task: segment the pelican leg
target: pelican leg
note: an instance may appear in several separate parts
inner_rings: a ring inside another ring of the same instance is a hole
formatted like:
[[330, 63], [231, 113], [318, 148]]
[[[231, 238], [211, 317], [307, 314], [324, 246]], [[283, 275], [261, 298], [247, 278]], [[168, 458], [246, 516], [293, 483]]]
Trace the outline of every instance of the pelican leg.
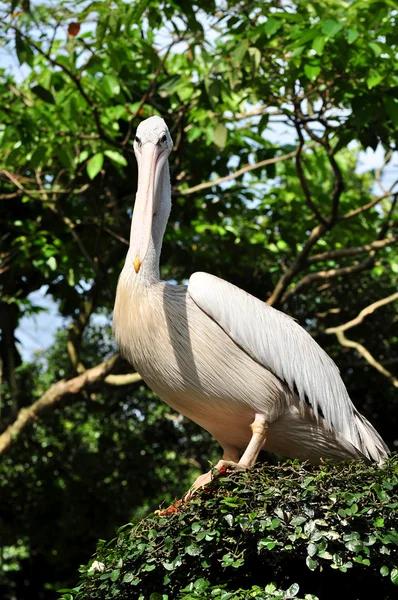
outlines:
[[251, 425], [252, 437], [245, 451], [239, 461], [239, 451], [236, 447], [227, 445], [223, 446], [224, 452], [223, 459], [219, 461], [215, 467], [208, 472], [198, 477], [183, 499], [189, 500], [196, 491], [211, 482], [214, 477], [214, 470], [223, 473], [228, 469], [239, 470], [245, 470], [251, 467], [256, 463], [259, 453], [263, 446], [266, 439], [266, 435], [268, 426], [266, 419], [263, 415], [256, 414], [253, 422]]
[[256, 414], [254, 421], [251, 425], [252, 433], [252, 437], [244, 453], [239, 461], [239, 465], [244, 468], [250, 468], [256, 463], [259, 453], [265, 443], [268, 425], [265, 417], [260, 414]]
[[227, 468], [240, 469], [244, 468], [239, 465], [239, 450], [237, 447], [228, 445], [223, 445], [223, 451], [224, 449], [223, 457], [210, 471], [197, 477], [190, 489], [184, 497], [185, 501], [189, 500], [196, 491], [202, 488], [213, 480], [215, 476], [215, 471], [223, 473]]

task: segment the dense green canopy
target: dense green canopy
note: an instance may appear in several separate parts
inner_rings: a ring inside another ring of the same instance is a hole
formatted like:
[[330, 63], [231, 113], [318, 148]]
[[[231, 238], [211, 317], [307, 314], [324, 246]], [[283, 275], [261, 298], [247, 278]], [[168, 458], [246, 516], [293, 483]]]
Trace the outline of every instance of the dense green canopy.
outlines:
[[[137, 174], [133, 146], [134, 131], [141, 120], [156, 113], [166, 119], [175, 143], [171, 158], [173, 206], [162, 254], [162, 278], [182, 282], [198, 269], [219, 275], [295, 317], [336, 360], [354, 403], [378, 429], [392, 449], [397, 442], [398, 420], [397, 386], [398, 336], [396, 309], [398, 279], [396, 153], [398, 126], [397, 14], [395, 1], [347, 0], [216, 2], [205, 0], [196, 5], [184, 0], [21, 2], [14, 0], [0, 5], [0, 324], [1, 336], [0, 491], [1, 567], [5, 598], [51, 598], [57, 586], [73, 583], [76, 567], [93, 552], [98, 538], [110, 538], [118, 525], [182, 494], [197, 473], [218, 457], [217, 445], [202, 431], [161, 404], [117, 354], [109, 327], [117, 280], [126, 253]], [[22, 318], [40, 311], [30, 294], [40, 289], [55, 301], [67, 324], [49, 350], [23, 363], [17, 330]], [[364, 151], [379, 158], [363, 167]]]

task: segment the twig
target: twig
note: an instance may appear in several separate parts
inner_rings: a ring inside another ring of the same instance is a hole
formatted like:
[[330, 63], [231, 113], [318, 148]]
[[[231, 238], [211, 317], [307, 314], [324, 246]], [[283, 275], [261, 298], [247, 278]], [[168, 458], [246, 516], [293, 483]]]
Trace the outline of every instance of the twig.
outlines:
[[297, 121], [295, 121], [295, 125], [299, 141], [299, 145], [297, 150], [296, 159], [296, 169], [300, 182], [307, 204], [319, 222], [328, 228], [328, 222], [323, 216], [318, 208], [312, 199], [311, 194], [307, 180], [303, 170], [301, 158], [302, 151], [305, 143], [303, 135], [299, 125]]
[[371, 209], [384, 199], [385, 199], [393, 195], [393, 189], [398, 182], [398, 179], [390, 188], [387, 192], [375, 198], [370, 202], [363, 206], [356, 209], [350, 211], [344, 215], [340, 216], [339, 219], [341, 221], [345, 220], [350, 219], [366, 211]]
[[313, 255], [308, 258], [306, 262], [307, 265], [311, 265], [319, 262], [326, 261], [349, 256], [353, 256], [371, 251], [373, 249], [381, 249], [387, 246], [395, 244], [398, 240], [398, 236], [391, 237], [380, 240], [376, 240], [370, 243], [360, 247], [343, 248]]
[[365, 318], [373, 313], [377, 309], [385, 305], [398, 300], [398, 292], [397, 292], [387, 297], [373, 303], [361, 310], [359, 314], [354, 319], [336, 327], [328, 328], [326, 331], [327, 334], [337, 333], [339, 331], [345, 331], [362, 323]]
[[[374, 358], [370, 352], [361, 344], [347, 338], [342, 330], [335, 331], [335, 333], [339, 341], [342, 346], [354, 349], [373, 367], [382, 374], [389, 379], [394, 386], [398, 388], [398, 379], [391, 372], [384, 368], [382, 364]], [[330, 331], [326, 330], [326, 334]]]
[[111, 374], [107, 376], [104, 380], [106, 384], [114, 386], [121, 386], [128, 385], [142, 381], [142, 376], [138, 373], [130, 373], [128, 374]]
[[289, 153], [276, 157], [264, 160], [254, 164], [248, 164], [233, 173], [213, 181], [205, 182], [189, 188], [185, 189], [178, 188], [178, 192], [182, 195], [187, 195], [222, 184], [223, 183], [235, 179], [243, 174], [263, 167], [271, 164], [275, 164], [287, 160], [296, 156], [298, 149], [297, 149]]
[[281, 302], [286, 302], [291, 297], [300, 292], [301, 290], [318, 281], [328, 281], [343, 276], [351, 275], [351, 274], [363, 271], [372, 265], [375, 253], [375, 250], [371, 250], [370, 254], [365, 260], [357, 264], [330, 270], [311, 273], [302, 278], [294, 287], [286, 291], [282, 298]]
[[372, 355], [362, 344], [346, 338], [344, 331], [352, 328], [362, 323], [365, 318], [377, 309], [398, 299], [398, 292], [397, 292], [389, 296], [373, 303], [361, 310], [359, 314], [352, 320], [338, 326], [329, 328], [325, 330], [325, 334], [335, 334], [338, 340], [342, 346], [354, 349], [373, 367], [390, 380], [394, 386], [398, 388], [398, 379], [379, 362]]
[[307, 257], [311, 250], [311, 249], [324, 234], [327, 230], [327, 227], [322, 224], [318, 224], [311, 232], [292, 266], [281, 276], [269, 298], [267, 300], [267, 304], [272, 306], [279, 302], [283, 294], [292, 280], [305, 265]]

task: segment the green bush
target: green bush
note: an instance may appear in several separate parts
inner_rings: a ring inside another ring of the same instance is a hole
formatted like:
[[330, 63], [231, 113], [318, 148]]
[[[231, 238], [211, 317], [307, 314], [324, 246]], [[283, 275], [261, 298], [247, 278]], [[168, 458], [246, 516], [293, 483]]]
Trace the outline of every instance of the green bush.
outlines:
[[228, 600], [293, 598], [369, 600], [385, 600], [396, 597], [398, 580], [397, 553], [398, 534], [396, 530], [397, 507], [398, 455], [394, 455], [382, 468], [356, 463], [334, 466], [326, 464], [319, 467], [312, 467], [289, 461], [279, 466], [261, 465], [247, 472], [219, 478], [194, 499], [163, 516], [152, 515], [135, 525], [129, 524], [119, 530], [118, 537], [110, 542], [99, 541], [96, 557], [97, 568], [92, 567], [92, 562], [81, 570], [81, 583], [73, 590], [63, 591], [65, 600], [102, 600], [118, 598], [136, 600], [208, 599]]

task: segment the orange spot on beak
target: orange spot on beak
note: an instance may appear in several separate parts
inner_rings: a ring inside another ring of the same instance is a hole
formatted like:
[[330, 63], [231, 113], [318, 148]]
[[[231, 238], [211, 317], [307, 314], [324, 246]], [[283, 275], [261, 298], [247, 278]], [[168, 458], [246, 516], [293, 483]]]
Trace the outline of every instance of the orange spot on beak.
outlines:
[[138, 274], [139, 270], [140, 270], [141, 262], [139, 258], [140, 257], [136, 257], [134, 261], [133, 262], [134, 268], [136, 273]]

